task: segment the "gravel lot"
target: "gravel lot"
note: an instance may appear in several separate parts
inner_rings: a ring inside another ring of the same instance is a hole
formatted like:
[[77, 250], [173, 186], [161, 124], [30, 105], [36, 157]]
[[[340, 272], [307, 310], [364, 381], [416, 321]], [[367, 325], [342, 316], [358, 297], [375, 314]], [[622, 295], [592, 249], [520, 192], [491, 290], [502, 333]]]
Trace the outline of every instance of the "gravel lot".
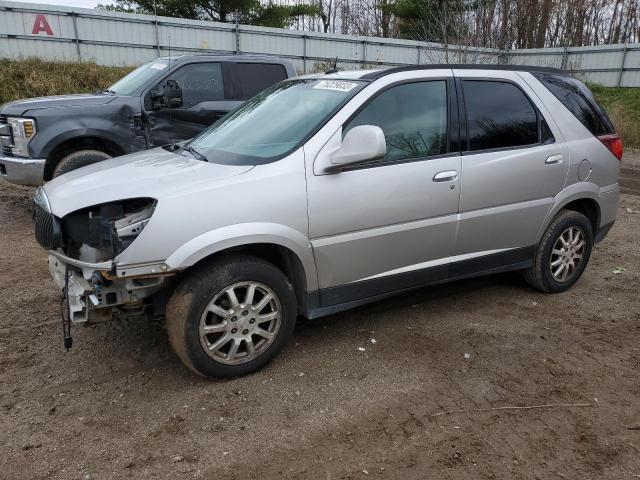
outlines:
[[595, 249], [589, 266], [581, 281], [568, 293], [548, 296], [529, 289], [516, 274], [487, 277], [423, 290], [320, 320], [299, 322], [292, 344], [272, 365], [253, 376], [225, 382], [206, 381], [189, 372], [172, 352], [162, 326], [141, 322], [124, 325], [109, 323], [74, 329], [75, 346], [69, 354], [62, 349], [58, 293], [48, 273], [45, 254], [33, 239], [28, 211], [30, 190], [0, 182], [0, 292], [0, 476], [4, 479], [221, 478], [277, 478], [600, 479], [640, 478], [640, 217], [640, 196], [623, 195], [617, 222], [609, 237]]

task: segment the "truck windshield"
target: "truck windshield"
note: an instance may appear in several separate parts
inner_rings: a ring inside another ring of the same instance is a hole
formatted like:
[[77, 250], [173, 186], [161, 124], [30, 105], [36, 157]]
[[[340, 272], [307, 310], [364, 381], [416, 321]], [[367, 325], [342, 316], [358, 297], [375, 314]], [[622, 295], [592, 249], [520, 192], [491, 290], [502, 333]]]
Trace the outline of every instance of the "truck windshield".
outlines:
[[168, 60], [158, 60], [142, 65], [130, 73], [108, 88], [107, 91], [122, 95], [131, 95], [137, 92], [142, 87], [147, 84], [150, 80], [165, 71], [169, 66]]
[[361, 81], [353, 80], [298, 79], [280, 83], [264, 91], [221, 119], [192, 140], [190, 145], [203, 154], [209, 162], [224, 164], [245, 165], [265, 164], [280, 159], [294, 150], [328, 120], [334, 113], [368, 83]]

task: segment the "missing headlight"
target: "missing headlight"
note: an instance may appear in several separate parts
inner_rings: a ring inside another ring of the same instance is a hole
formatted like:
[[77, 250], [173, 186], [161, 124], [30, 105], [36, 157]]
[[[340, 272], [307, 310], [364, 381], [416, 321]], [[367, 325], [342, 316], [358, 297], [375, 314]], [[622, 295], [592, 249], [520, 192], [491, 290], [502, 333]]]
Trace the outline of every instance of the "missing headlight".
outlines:
[[134, 198], [93, 206], [72, 213], [62, 218], [62, 228], [67, 254], [72, 255], [78, 251], [82, 245], [86, 245], [101, 252], [109, 258], [113, 258], [128, 247], [144, 228], [152, 215], [156, 204], [156, 200], [149, 198]]

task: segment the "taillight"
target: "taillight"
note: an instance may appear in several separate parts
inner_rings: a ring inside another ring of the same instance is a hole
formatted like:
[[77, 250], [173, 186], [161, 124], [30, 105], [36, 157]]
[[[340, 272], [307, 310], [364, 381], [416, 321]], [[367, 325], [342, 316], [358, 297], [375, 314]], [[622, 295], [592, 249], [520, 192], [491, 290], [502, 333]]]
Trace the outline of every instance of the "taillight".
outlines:
[[623, 144], [621, 138], [616, 134], [610, 134], [608, 135], [602, 135], [597, 137], [620, 162], [622, 160], [623, 150]]

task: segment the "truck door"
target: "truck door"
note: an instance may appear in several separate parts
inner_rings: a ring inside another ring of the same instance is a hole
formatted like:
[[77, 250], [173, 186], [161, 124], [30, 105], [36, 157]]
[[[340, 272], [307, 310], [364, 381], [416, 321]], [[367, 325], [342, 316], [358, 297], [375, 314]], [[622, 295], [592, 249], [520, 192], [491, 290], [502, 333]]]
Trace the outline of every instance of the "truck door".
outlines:
[[[225, 85], [223, 72], [225, 65], [218, 62], [200, 62], [178, 66], [147, 92], [144, 98], [144, 107], [143, 118], [145, 122], [145, 129], [150, 148], [178, 142], [192, 138], [234, 108], [243, 102], [238, 99], [229, 100], [225, 98]], [[167, 101], [161, 96], [171, 90], [171, 101]]]

